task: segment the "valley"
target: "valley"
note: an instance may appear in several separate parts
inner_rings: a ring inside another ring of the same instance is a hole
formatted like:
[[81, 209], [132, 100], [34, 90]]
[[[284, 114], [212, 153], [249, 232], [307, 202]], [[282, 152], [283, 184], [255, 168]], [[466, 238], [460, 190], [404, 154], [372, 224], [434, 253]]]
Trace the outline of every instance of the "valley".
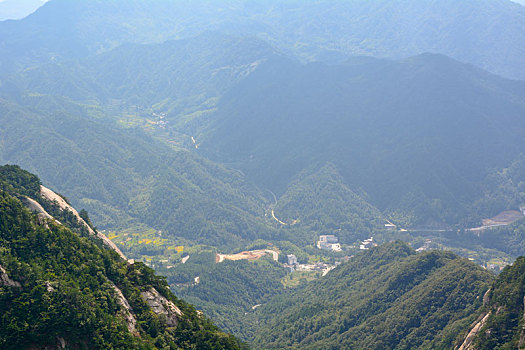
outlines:
[[[0, 22], [0, 203], [11, 226], [0, 223], [0, 300], [8, 305], [13, 324], [0, 318], [0, 344], [18, 344], [9, 325], [28, 335], [25, 350], [35, 338], [41, 347], [54, 344], [65, 336], [57, 331], [47, 337], [36, 316], [35, 335], [24, 327], [25, 317], [13, 306], [33, 289], [41, 302], [38, 311], [48, 310], [48, 285], [82, 299], [79, 317], [88, 317], [88, 304], [96, 304], [100, 319], [80, 320], [70, 330], [89, 322], [97, 349], [116, 344], [113, 348], [174, 349], [247, 349], [429, 349], [522, 347], [523, 290], [513, 278], [521, 279], [525, 242], [525, 7], [507, 0], [430, 1], [246, 1], [50, 0], [26, 19]], [[160, 294], [169, 314], [180, 320], [180, 329], [163, 316], [151, 316]], [[33, 260], [16, 244], [41, 252]], [[12, 238], [21, 226], [29, 241]], [[73, 259], [67, 241], [83, 252]], [[77, 286], [71, 271], [79, 271], [82, 284]], [[82, 265], [82, 254], [94, 260]], [[44, 261], [50, 253], [52, 268]]]

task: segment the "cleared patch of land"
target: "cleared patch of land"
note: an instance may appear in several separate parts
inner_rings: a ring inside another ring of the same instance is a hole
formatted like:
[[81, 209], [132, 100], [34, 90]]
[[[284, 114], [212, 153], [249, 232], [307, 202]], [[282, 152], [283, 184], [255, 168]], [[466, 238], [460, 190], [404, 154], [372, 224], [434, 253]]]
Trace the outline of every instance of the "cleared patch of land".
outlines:
[[519, 211], [513, 210], [509, 210], [511, 211], [505, 211], [492, 218], [488, 219], [485, 219], [482, 221], [484, 226], [497, 225], [501, 225], [510, 224], [522, 218], [523, 218], [524, 215]]
[[278, 261], [278, 257], [279, 253], [273, 250], [254, 250], [252, 251], [245, 251], [235, 254], [216, 254], [216, 263], [224, 262], [222, 261], [226, 260], [230, 260], [234, 261], [243, 260], [257, 260], [267, 254], [272, 254], [273, 261]]
[[509, 225], [523, 218], [525, 216], [522, 212], [514, 210], [505, 211], [492, 218], [488, 219], [482, 219], [483, 226], [469, 229], [467, 230], [477, 232], [490, 228]]

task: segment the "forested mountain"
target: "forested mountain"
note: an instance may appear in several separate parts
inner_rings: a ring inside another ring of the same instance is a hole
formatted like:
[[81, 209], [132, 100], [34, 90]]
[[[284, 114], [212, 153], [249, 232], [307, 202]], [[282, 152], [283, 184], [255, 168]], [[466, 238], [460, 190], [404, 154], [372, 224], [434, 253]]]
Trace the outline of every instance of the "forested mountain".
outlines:
[[[175, 272], [171, 271], [168, 282], [175, 284], [174, 290], [176, 294], [193, 304], [198, 306], [222, 329], [246, 340], [251, 339], [259, 326], [254, 311], [259, 305], [267, 302], [274, 296], [284, 292], [284, 288], [281, 281], [289, 272], [281, 265], [266, 258], [255, 261], [225, 261], [219, 264], [215, 264], [215, 256], [211, 256], [207, 262], [199, 256], [192, 255], [188, 261], [182, 266], [175, 268]], [[184, 282], [188, 280], [192, 281], [195, 275], [199, 277], [199, 283], [186, 286], [177, 287], [175, 282]], [[185, 277], [189, 272], [190, 278]]]
[[[474, 263], [497, 272], [525, 252], [525, 86], [525, 75], [525, 7], [507, 0], [311, 0], [52, 0], [24, 20], [0, 22], [0, 164], [20, 164], [72, 201], [52, 192], [57, 203], [46, 201], [38, 177], [11, 166], [0, 167], [0, 337], [0, 348], [29, 348], [34, 345], [111, 348], [241, 348], [245, 345], [219, 330], [167, 288], [204, 311], [220, 328], [261, 348], [393, 348], [450, 349], [468, 340], [466, 346], [514, 348], [522, 342], [521, 259], [498, 279]], [[158, 316], [147, 302], [159, 299], [179, 316]], [[319, 235], [335, 235], [340, 245], [334, 250], [319, 249]], [[76, 212], [60, 209], [71, 204], [88, 211]], [[167, 279], [156, 277], [146, 265], [158, 269]], [[483, 332], [467, 334], [477, 324]], [[137, 263], [127, 263], [121, 250]], [[41, 212], [33, 215], [24, 206]]]
[[[65, 207], [59, 208], [57, 202], [46, 199], [38, 178], [14, 166], [2, 166], [0, 170], [0, 306], [2, 313], [0, 320], [0, 348], [5, 349], [54, 349], [65, 348], [116, 349], [239, 349], [242, 345], [235, 338], [219, 331], [212, 323], [190, 305], [175, 297], [169, 290], [164, 278], [156, 276], [153, 271], [140, 262], [130, 263], [105, 246], [86, 225], [84, 220]], [[55, 212], [59, 213], [60, 222], [48, 213]], [[23, 205], [24, 201], [36, 213], [32, 213]]]
[[522, 349], [525, 344], [524, 324], [525, 320], [524, 316], [525, 308], [525, 257], [520, 257], [513, 265], [505, 268], [491, 288], [486, 297], [486, 304], [484, 308], [484, 312], [480, 315], [471, 332], [472, 337], [466, 341], [463, 350], [472, 349]]
[[63, 96], [84, 104], [112, 107], [112, 111], [137, 106], [141, 115], [151, 111], [161, 111], [168, 114], [168, 121], [178, 126], [189, 123], [192, 111], [213, 110], [218, 99], [233, 85], [252, 72], [262, 63], [280, 55], [265, 42], [256, 38], [221, 35], [208, 32], [194, 38], [148, 45], [128, 44], [119, 47], [109, 52], [75, 61], [48, 64], [22, 72], [18, 75], [11, 76], [1, 89], [8, 94], [36, 93], [41, 94]]
[[[406, 0], [367, 1], [363, 0], [331, 1], [234, 0], [225, 3], [205, 0], [193, 1], [152, 1], [52, 0], [34, 14], [19, 22], [0, 23], [1, 53], [1, 69], [6, 70], [54, 60], [76, 58], [110, 49], [126, 42], [144, 43], [161, 42], [167, 39], [188, 38], [209, 30], [260, 37], [287, 52], [307, 60], [339, 61], [349, 55], [363, 54], [384, 57], [406, 57], [426, 52], [441, 53], [465, 62], [469, 62], [504, 76], [525, 79], [525, 68], [522, 58], [525, 53], [525, 7], [507, 0], [424, 1]], [[58, 15], [62, 20], [55, 21]]]
[[[383, 216], [402, 226], [419, 227], [477, 226], [482, 218], [493, 216], [506, 209], [517, 209], [523, 202], [523, 172], [502, 170], [519, 167], [523, 143], [524, 83], [506, 80], [438, 55], [427, 54], [400, 61], [354, 58], [341, 65], [303, 64], [285, 57], [257, 38], [245, 39], [208, 33], [197, 38], [154, 45], [128, 45], [98, 56], [31, 69], [3, 81], [3, 118], [14, 122], [5, 124], [6, 141], [0, 149], [2, 161], [18, 163], [37, 173], [93, 213], [96, 220], [103, 228], [128, 227], [142, 223], [168, 234], [208, 244], [230, 244], [237, 238], [275, 237], [270, 227], [278, 222], [268, 219], [269, 192], [256, 190], [247, 181], [272, 189], [281, 198], [273, 209], [278, 220], [298, 224], [288, 228], [296, 243], [309, 241], [323, 231], [344, 229], [350, 239], [367, 236]], [[74, 163], [84, 162], [87, 155], [90, 165], [55, 167], [58, 148], [66, 150]], [[248, 178], [196, 156], [195, 152], [244, 170]], [[336, 184], [311, 198], [313, 180]], [[301, 177], [328, 163], [332, 164], [319, 178], [301, 181]], [[68, 175], [67, 169], [83, 169], [83, 174]], [[92, 178], [77, 184], [72, 178], [79, 176]], [[171, 184], [178, 182], [186, 189], [176, 192]], [[308, 193], [310, 201], [306, 208], [301, 192]], [[171, 147], [151, 139], [152, 135], [160, 138]], [[49, 145], [42, 148], [30, 139]], [[340, 193], [345, 193], [340, 200], [331, 200]], [[29, 137], [26, 124], [35, 134]], [[91, 150], [80, 157], [82, 148]], [[332, 182], [330, 172], [337, 174]]]
[[[400, 61], [354, 58], [341, 65], [302, 64], [283, 56], [257, 38], [244, 39], [208, 33], [193, 40], [174, 41], [156, 45], [127, 45], [104, 54], [73, 62], [46, 65], [7, 79], [1, 89], [6, 98], [39, 112], [47, 109], [51, 114], [64, 99], [76, 102], [60, 108], [78, 114], [83, 108], [84, 114], [104, 122], [111, 120], [151, 130], [155, 111], [164, 113], [163, 128], [152, 127], [173, 145], [195, 148], [217, 161], [226, 162], [246, 172], [249, 180], [271, 189], [280, 196], [302, 171], [330, 162], [342, 177], [341, 184], [400, 224], [410, 226], [445, 227], [449, 225], [472, 226], [479, 224], [480, 218], [493, 216], [506, 209], [516, 209], [521, 203], [520, 192], [511, 188], [525, 180], [516, 175], [511, 186], [501, 186], [500, 172], [515, 162], [524, 148], [523, 119], [525, 84], [506, 80], [438, 55], [427, 54]], [[302, 209], [287, 204], [288, 216]], [[77, 200], [76, 192], [66, 188], [73, 200]], [[285, 207], [282, 201], [275, 209], [277, 213]], [[363, 225], [355, 223], [350, 229], [359, 230]], [[4, 160], [21, 163], [16, 157]], [[322, 229], [332, 229], [326, 221]], [[92, 207], [91, 211], [97, 216], [99, 210]], [[259, 204], [259, 213], [266, 207]]]
[[0, 148], [0, 162], [18, 163], [36, 173], [61, 192], [69, 193], [74, 204], [88, 209], [103, 228], [125, 228], [143, 223], [172, 237], [182, 237], [211, 244], [239, 245], [242, 240], [271, 234], [271, 229], [262, 224], [266, 201], [258, 189], [247, 183], [241, 175], [183, 149], [175, 150], [148, 136], [139, 130], [119, 128], [111, 124], [94, 120], [87, 115], [82, 107], [61, 98], [46, 96], [25, 96], [25, 108], [4, 99], [0, 105], [0, 133], [2, 141]]
[[465, 331], [480, 313], [483, 296], [492, 281], [491, 275], [479, 267], [450, 253], [435, 251], [417, 254], [404, 243], [394, 242], [372, 249], [354, 257], [347, 263], [340, 266], [325, 277], [287, 295], [279, 296], [257, 310], [261, 321], [266, 323], [258, 330], [253, 346], [257, 349], [336, 349], [340, 348], [365, 349], [403, 349], [407, 348], [450, 349], [465, 335]]
[[[233, 162], [258, 183], [263, 184], [278, 193], [283, 193], [290, 180], [303, 169], [324, 162], [332, 162], [352, 191], [365, 194], [371, 204], [392, 215], [403, 225], [437, 225], [463, 223], [474, 224], [481, 215], [495, 215], [506, 207], [498, 203], [478, 208], [470, 205], [483, 197], [482, 189], [489, 190], [484, 184], [491, 175], [511, 165], [525, 149], [523, 134], [525, 127], [525, 83], [507, 80], [439, 55], [426, 54], [400, 61], [355, 58], [342, 65], [310, 64], [306, 66], [283, 60], [265, 63], [236, 86], [222, 99], [202, 142], [201, 150], [217, 159]], [[515, 193], [510, 201], [515, 209], [521, 203]], [[519, 174], [517, 184], [525, 179]]]
[[[219, 98], [231, 86], [255, 69], [260, 63], [277, 55], [272, 48], [260, 40], [216, 35], [208, 33], [193, 40], [176, 41], [155, 45], [126, 45], [105, 54], [78, 61], [44, 65], [4, 79], [0, 87], [3, 126], [0, 130], [4, 141], [0, 146], [0, 161], [20, 164], [38, 174], [54, 187], [68, 194], [74, 203], [87, 208], [101, 228], [122, 229], [145, 224], [172, 237], [183, 237], [199, 243], [237, 245], [243, 244], [239, 239], [254, 239], [270, 235], [273, 230], [262, 223], [267, 201], [258, 189], [246, 181], [240, 173], [209, 161], [187, 150], [199, 146], [187, 133], [196, 128], [212, 113]], [[162, 132], [164, 143], [154, 139], [150, 134]], [[154, 112], [163, 112], [162, 126]]]
[[340, 240], [345, 243], [350, 243], [373, 236], [373, 231], [384, 228], [385, 220], [379, 210], [371, 205], [359, 195], [355, 193], [348, 187], [336, 168], [333, 164], [329, 163], [319, 167], [303, 171], [290, 184], [283, 195], [278, 199], [274, 207], [273, 216], [284, 224], [285, 228], [305, 233], [294, 235], [298, 244], [305, 245], [316, 240], [318, 235], [328, 232], [336, 232]]
[[[392, 61], [358, 57], [337, 65], [311, 64], [303, 65], [278, 53], [263, 41], [254, 37], [237, 37], [208, 32], [195, 38], [148, 45], [128, 44], [105, 53], [75, 61], [59, 61], [3, 78], [0, 90], [6, 99], [38, 113], [56, 114], [60, 110], [102, 123], [117, 121], [122, 126], [140, 126], [172, 145], [190, 148], [247, 172], [248, 180], [282, 195], [303, 170], [331, 162], [342, 178], [341, 185], [401, 226], [446, 228], [453, 224], [462, 227], [479, 225], [481, 219], [521, 205], [520, 191], [500, 191], [500, 186], [493, 181], [504, 168], [510, 167], [524, 149], [523, 124], [525, 84], [506, 80], [438, 55], [426, 54], [399, 61]], [[120, 202], [103, 198], [97, 193], [79, 196], [72, 188], [63, 188], [77, 204], [81, 199], [103, 227], [109, 227], [101, 216], [101, 206], [109, 206], [105, 210], [118, 210], [112, 216], [120, 226], [135, 219], [156, 229], [171, 231], [174, 223], [182, 224], [180, 236], [193, 239], [210, 234], [189, 232], [180, 218], [187, 215], [179, 213], [162, 225], [156, 203], [143, 210], [144, 200], [165, 190], [148, 195], [156, 185], [143, 188], [148, 178], [128, 173], [138, 165], [128, 164], [119, 156], [111, 156], [121, 167], [126, 179], [138, 178], [137, 196], [126, 194], [130, 188], [119, 189]], [[255, 220], [269, 207], [260, 193], [247, 203], [242, 198], [226, 211], [211, 208], [222, 204], [203, 205], [207, 217], [231, 218], [233, 209], [237, 221]], [[87, 5], [93, 13], [118, 4], [122, 13], [114, 14], [135, 22], [146, 3], [137, 1], [124, 5], [114, 2], [79, 2], [67, 5], [54, 0], [41, 9], [50, 16], [62, 5], [75, 12]], [[24, 154], [12, 153], [1, 158], [5, 162], [16, 162], [38, 173], [51, 183], [61, 186], [67, 181], [43, 172]], [[159, 159], [161, 144], [143, 147], [135, 159]], [[301, 210], [296, 199], [286, 205], [281, 200], [274, 212], [286, 210], [290, 219]], [[261, 11], [267, 4], [248, 5], [240, 3], [225, 7], [224, 11]], [[331, 211], [316, 231], [342, 227]], [[239, 236], [225, 218], [219, 235]], [[371, 223], [368, 218], [359, 223], [354, 220], [350, 230], [362, 232]], [[189, 200], [179, 205], [172, 200], [161, 207], [190, 206]], [[163, 9], [167, 14], [175, 3], [163, 2]], [[136, 9], [134, 17], [126, 13], [128, 7]], [[109, 164], [92, 167], [97, 173]], [[106, 135], [123, 133], [117, 127]], [[291, 1], [278, 12], [286, 13]], [[115, 141], [112, 147], [119, 149], [121, 141]], [[194, 158], [193, 154], [184, 153], [184, 158]], [[523, 181], [518, 174], [515, 185]], [[318, 5], [303, 5], [310, 10]], [[141, 135], [143, 143], [150, 138]], [[455, 5], [447, 4], [450, 12]]]

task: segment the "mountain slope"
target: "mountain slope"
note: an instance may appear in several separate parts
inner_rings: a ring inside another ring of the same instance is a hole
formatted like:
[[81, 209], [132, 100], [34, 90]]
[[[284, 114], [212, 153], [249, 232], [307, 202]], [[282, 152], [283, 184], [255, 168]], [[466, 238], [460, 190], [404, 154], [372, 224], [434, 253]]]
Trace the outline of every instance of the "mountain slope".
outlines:
[[477, 322], [478, 328], [471, 332], [472, 338], [465, 341], [464, 346], [462, 350], [473, 349], [523, 349], [525, 346], [525, 334], [524, 330], [525, 320], [524, 314], [525, 310], [525, 292], [524, 288], [525, 282], [525, 258], [521, 257], [516, 260], [514, 264], [505, 268], [494, 283], [486, 297], [486, 306], [483, 314], [479, 317]]
[[267, 62], [228, 93], [223, 99], [207, 130], [200, 149], [212, 157], [234, 163], [258, 183], [262, 183], [279, 194], [296, 174], [313, 164], [333, 162], [349, 187], [367, 193], [370, 204], [395, 215], [405, 224], [452, 224], [476, 215], [494, 215], [507, 208], [491, 208], [491, 212], [472, 214], [471, 204], [480, 198], [482, 184], [490, 173], [508, 167], [525, 148], [523, 133], [525, 129], [525, 83], [506, 80], [439, 55], [425, 54], [398, 62], [363, 58], [355, 58], [343, 65], [312, 64], [304, 66], [285, 60]]
[[139, 106], [139, 114], [144, 117], [153, 117], [145, 114], [150, 110], [165, 112], [168, 123], [181, 124], [176, 117], [185, 115], [195, 111], [212, 109], [217, 101], [232, 85], [251, 73], [263, 62], [277, 55], [274, 49], [262, 40], [255, 38], [241, 38], [213, 33], [205, 33], [195, 38], [148, 45], [127, 44], [105, 53], [80, 60], [49, 64], [22, 72], [18, 75], [11, 77], [12, 87], [17, 87], [16, 94], [29, 93], [64, 96], [81, 103], [112, 107], [120, 112], [128, 108]]
[[[164, 279], [154, 275], [153, 271], [141, 263], [128, 263], [94, 237], [85, 235], [82, 231], [73, 232], [68, 226], [75, 227], [79, 222], [69, 211], [63, 210], [59, 213], [62, 224], [45, 212], [45, 208], [51, 211], [56, 204], [34, 194], [40, 186], [38, 178], [21, 170], [17, 167], [5, 166], [0, 168], [0, 303], [3, 311], [0, 321], [0, 346], [4, 349], [38, 349], [72, 347], [84, 347], [96, 349], [107, 349], [202, 348], [235, 349], [241, 346], [233, 337], [221, 332], [192, 307], [174, 296], [169, 290]], [[37, 216], [23, 206], [21, 200], [42, 203]], [[33, 195], [29, 200], [27, 195]]]
[[296, 235], [295, 239], [304, 239], [306, 244], [316, 240], [318, 235], [328, 232], [337, 232], [337, 235], [342, 243], [352, 243], [360, 239], [362, 240], [371, 236], [375, 230], [383, 228], [386, 221], [382, 220], [380, 211], [369, 204], [360, 196], [347, 187], [334, 164], [326, 164], [318, 169], [302, 172], [288, 187], [285, 193], [277, 200], [273, 213], [274, 219], [285, 223], [282, 228], [311, 233], [308, 235], [304, 234]]
[[[193, 272], [192, 281], [194, 276], [199, 276], [199, 283], [186, 287], [173, 287], [178, 295], [201, 309], [222, 329], [244, 340], [251, 339], [258, 326], [257, 319], [253, 316], [254, 306], [265, 303], [274, 296], [281, 293], [285, 290], [280, 280], [289, 273], [285, 268], [269, 259], [263, 259], [256, 261], [226, 261], [216, 264], [214, 260], [210, 262], [198, 261], [196, 256], [191, 256], [189, 261], [182, 266], [177, 266], [171, 272], [172, 276], [168, 277], [168, 282], [176, 278], [180, 278], [185, 275], [177, 271]], [[187, 264], [193, 264], [192, 268]]]
[[136, 0], [86, 1], [52, 0], [34, 14], [21, 21], [0, 24], [1, 51], [3, 59], [0, 67], [6, 70], [55, 60], [76, 58], [113, 48], [125, 42], [146, 43], [161, 42], [167, 39], [188, 38], [210, 30], [233, 34], [242, 33], [263, 38], [282, 50], [299, 56], [306, 60], [339, 61], [349, 55], [361, 54], [385, 57], [406, 57], [426, 52], [441, 53], [508, 77], [525, 79], [525, 67], [523, 63], [525, 35], [525, 7], [507, 0], [430, 1], [398, 0], [366, 1], [362, 0], [328, 1], [273, 0], [269, 1], [236, 0], [225, 3], [206, 1], [156, 1]]
[[264, 225], [265, 200], [258, 190], [244, 180], [238, 172], [227, 169], [183, 149], [173, 149], [137, 130], [119, 128], [111, 124], [92, 120], [83, 107], [61, 98], [34, 95], [23, 97], [25, 108], [9, 100], [0, 100], [1, 124], [0, 162], [18, 163], [38, 174], [52, 187], [69, 194], [74, 204], [90, 211], [102, 228], [128, 228], [143, 224], [165, 232], [172, 237], [181, 237], [210, 244], [239, 244], [239, 238], [271, 233], [271, 229]]
[[452, 348], [458, 335], [476, 318], [482, 303], [482, 298], [492, 279], [491, 275], [473, 264], [450, 253], [434, 251], [421, 254], [417, 254], [404, 243], [394, 242], [370, 250], [353, 258], [347, 263], [340, 266], [321, 279], [293, 292], [289, 295], [278, 297], [260, 308], [259, 315], [266, 323], [258, 332], [253, 344], [255, 348], [274, 349], [287, 348], [291, 349], [348, 348], [363, 349]]

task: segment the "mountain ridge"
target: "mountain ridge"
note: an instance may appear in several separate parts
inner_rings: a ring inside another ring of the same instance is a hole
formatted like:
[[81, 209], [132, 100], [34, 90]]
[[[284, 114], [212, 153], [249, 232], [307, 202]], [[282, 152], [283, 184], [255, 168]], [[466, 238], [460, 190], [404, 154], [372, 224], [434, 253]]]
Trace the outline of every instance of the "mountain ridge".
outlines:
[[[191, 37], [208, 30], [231, 34], [242, 33], [263, 38], [287, 53], [299, 57], [305, 61], [324, 60], [328, 62], [342, 62], [346, 56], [359, 54], [395, 58], [407, 57], [427, 51], [444, 54], [508, 77], [524, 80], [525, 68], [522, 62], [523, 53], [525, 9], [521, 5], [505, 0], [418, 2], [409, 0], [366, 2], [361, 0], [345, 1], [318, 1], [310, 4], [299, 1], [234, 1], [224, 5], [205, 1], [189, 2], [159, 2], [129, 1], [124, 4], [117, 1], [101, 2], [77, 1], [73, 4], [66, 1], [51, 0], [32, 15], [18, 22], [0, 24], [0, 33], [7, 48], [18, 55], [18, 62], [24, 66], [53, 59], [73, 58], [104, 51], [129, 41], [147, 43]], [[64, 25], [48, 25], [49, 18], [58, 14], [68, 22]], [[37, 47], [39, 52], [26, 53], [22, 50], [23, 45]], [[6, 70], [17, 69], [12, 63], [4, 60], [1, 67]], [[30, 27], [33, 31], [18, 35], [22, 27]], [[495, 52], [506, 52], [505, 59]], [[51, 37], [60, 33], [68, 35]], [[505, 30], [501, 30], [504, 22]]]
[[50, 211], [58, 214], [61, 222], [47, 214], [31, 214], [17, 198], [39, 186], [39, 179], [15, 166], [1, 166], [0, 171], [0, 298], [4, 313], [0, 321], [0, 345], [6, 349], [33, 348], [37, 349], [77, 347], [128, 349], [132, 348], [153, 349], [160, 346], [173, 349], [198, 347], [203, 348], [239, 349], [243, 345], [234, 338], [221, 332], [192, 307], [174, 296], [169, 290], [164, 279], [157, 276], [143, 264], [124, 260], [113, 247], [108, 247], [80, 216], [71, 211], [71, 207], [59, 204], [61, 197], [50, 198], [50, 190], [34, 198]]
[[[417, 254], [404, 243], [392, 242], [369, 250], [352, 258], [348, 263], [342, 264], [320, 280], [284, 296], [279, 296], [258, 310], [263, 321], [267, 322], [258, 331], [253, 344], [256, 349], [276, 349], [285, 347], [292, 349], [344, 348], [375, 349], [390, 348], [394, 349], [413, 348], [452, 348], [457, 338], [474, 319], [482, 306], [481, 300], [492, 278], [489, 274], [473, 264], [450, 253], [434, 251]], [[272, 313], [279, 316], [268, 318]]]
[[[329, 66], [318, 63], [302, 66], [291, 63], [262, 66], [226, 95], [220, 103], [200, 148], [207, 156], [236, 164], [251, 178], [278, 193], [282, 192], [293, 176], [313, 163], [329, 161], [335, 163], [351, 188], [361, 189], [369, 195], [372, 204], [382, 210], [396, 210], [404, 200], [411, 201], [410, 196], [423, 192], [423, 198], [435, 199], [457, 208], [436, 220], [451, 223], [460, 210], [464, 217], [471, 215], [466, 205], [478, 191], [479, 185], [490, 172], [507, 166], [517, 158], [524, 148], [522, 135], [525, 86], [522, 82], [507, 80], [439, 55], [427, 54], [403, 61], [369, 60], [352, 65]], [[273, 176], [261, 176], [261, 169], [267, 169]]]

